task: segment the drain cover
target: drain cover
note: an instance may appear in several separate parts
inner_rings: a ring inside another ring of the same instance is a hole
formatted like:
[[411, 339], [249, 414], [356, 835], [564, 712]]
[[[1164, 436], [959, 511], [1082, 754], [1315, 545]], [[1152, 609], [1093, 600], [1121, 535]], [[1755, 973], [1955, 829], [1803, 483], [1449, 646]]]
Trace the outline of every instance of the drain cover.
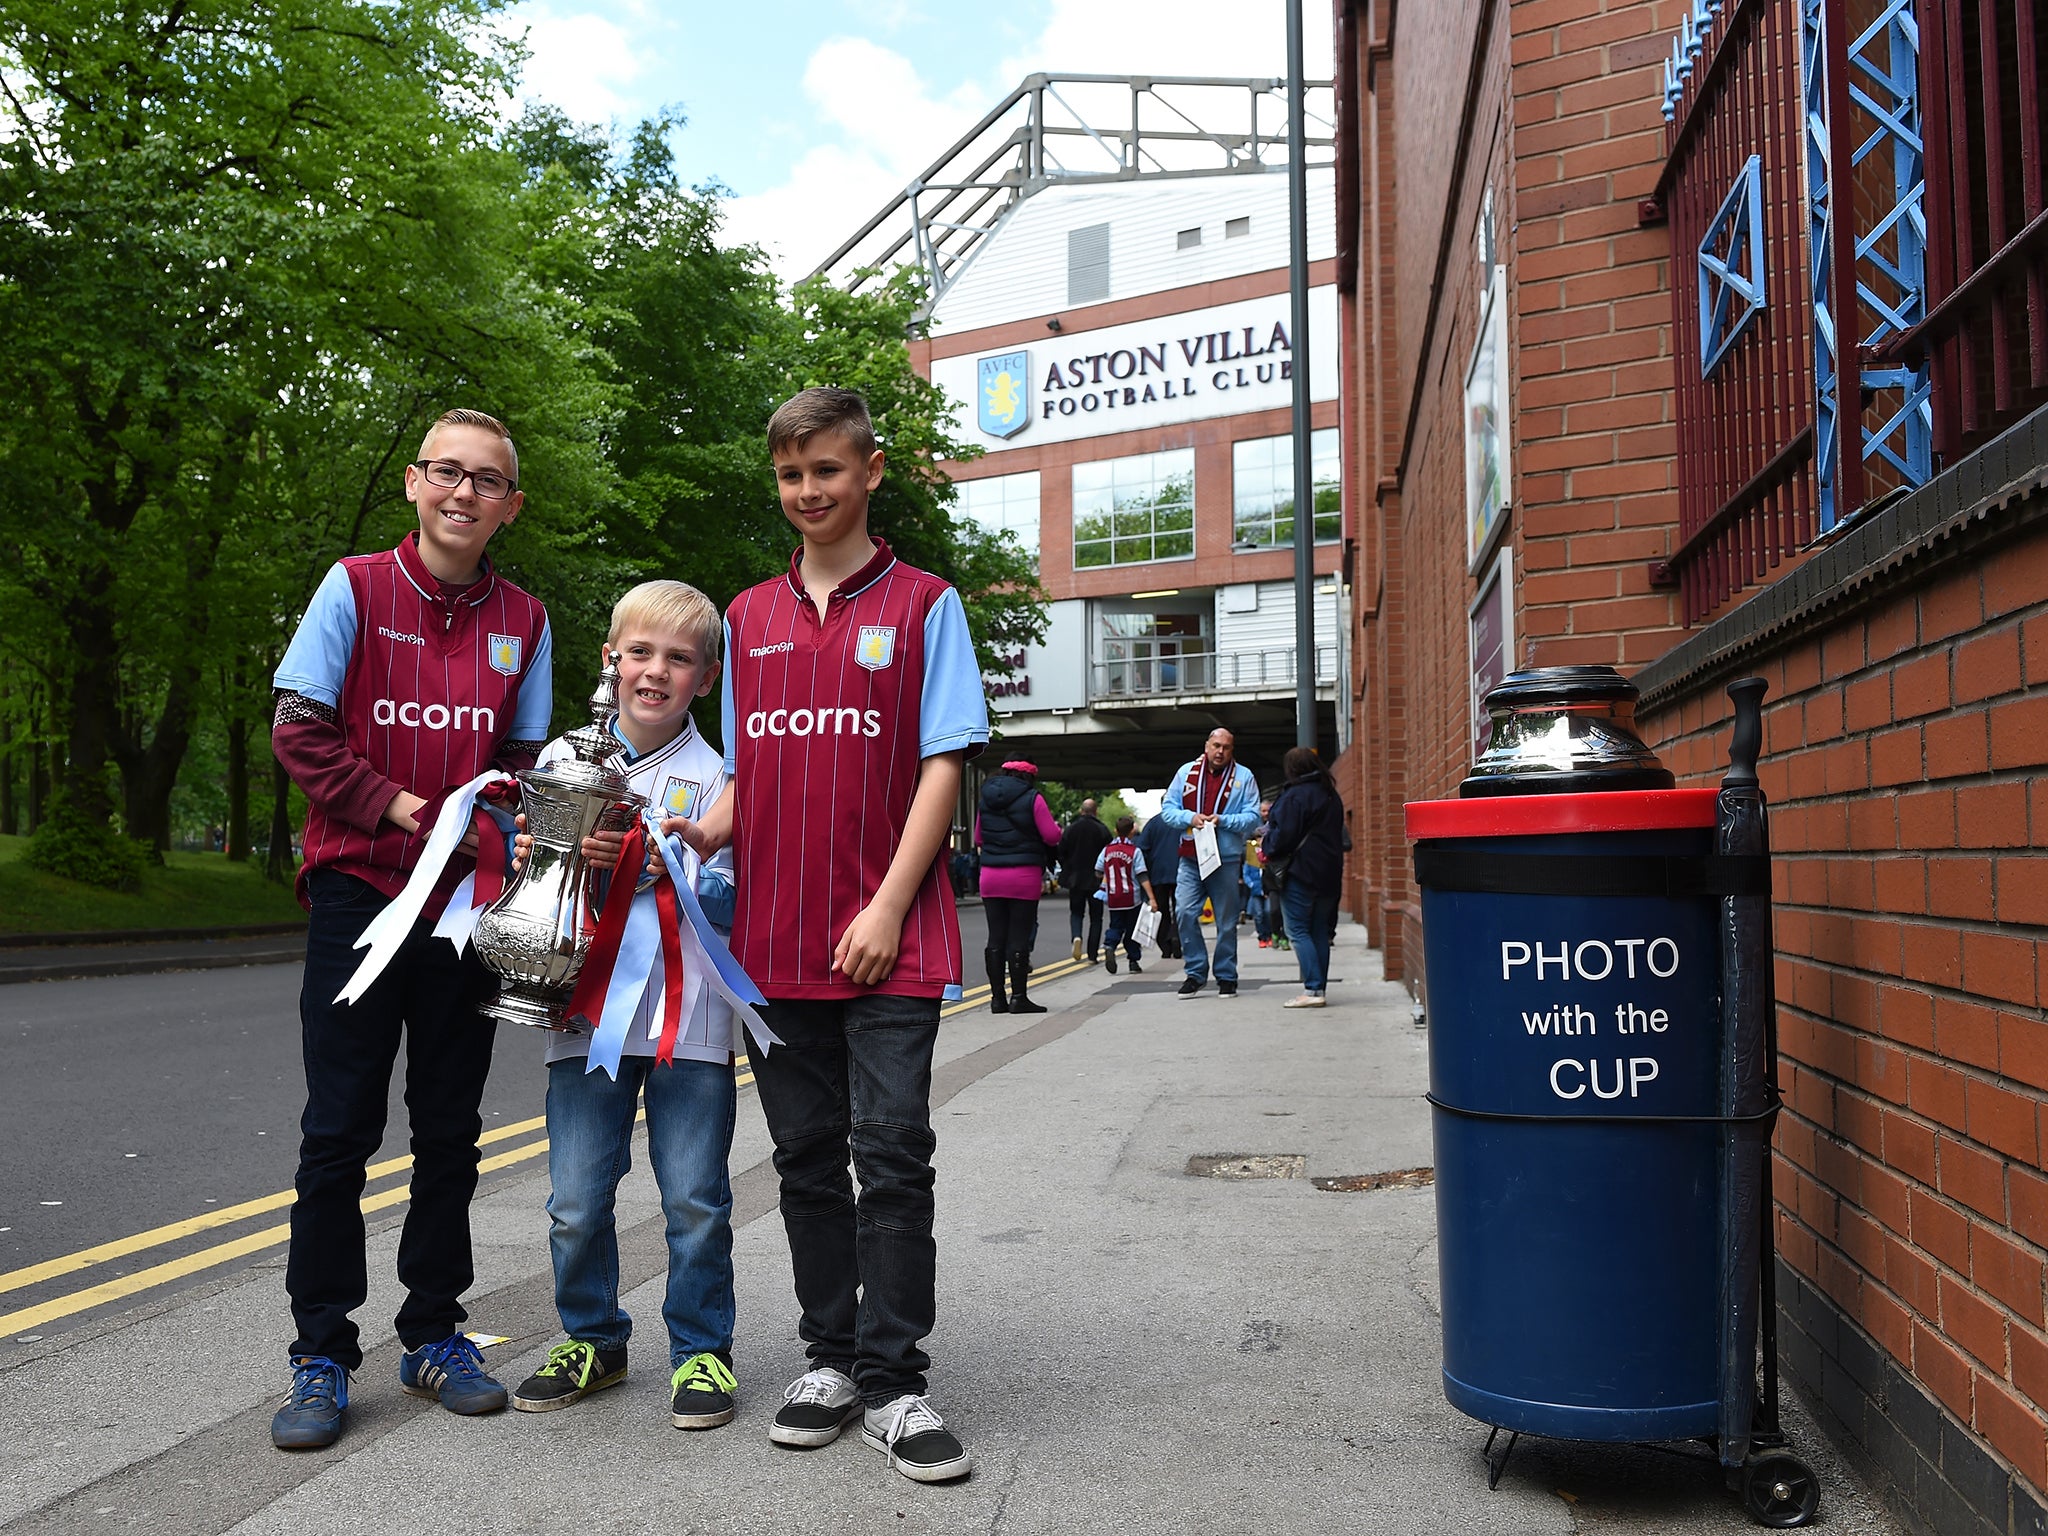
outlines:
[[1367, 1174], [1316, 1178], [1312, 1181], [1317, 1189], [1332, 1192], [1363, 1192], [1391, 1188], [1413, 1189], [1432, 1185], [1434, 1181], [1434, 1168], [1426, 1166]]
[[1200, 1155], [1190, 1157], [1185, 1170], [1188, 1175], [1230, 1180], [1299, 1179], [1303, 1174], [1306, 1162], [1305, 1154], [1238, 1154]]

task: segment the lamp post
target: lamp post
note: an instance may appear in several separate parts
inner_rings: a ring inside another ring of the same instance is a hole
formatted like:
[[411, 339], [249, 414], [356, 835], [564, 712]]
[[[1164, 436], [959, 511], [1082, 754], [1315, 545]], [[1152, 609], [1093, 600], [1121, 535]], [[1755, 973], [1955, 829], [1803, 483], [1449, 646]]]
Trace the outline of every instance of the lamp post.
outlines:
[[1317, 746], [1315, 678], [1316, 645], [1313, 603], [1314, 481], [1311, 447], [1305, 119], [1302, 0], [1288, 0], [1286, 13], [1290, 108], [1288, 134], [1292, 364], [1292, 437], [1294, 480], [1294, 564], [1297, 745]]

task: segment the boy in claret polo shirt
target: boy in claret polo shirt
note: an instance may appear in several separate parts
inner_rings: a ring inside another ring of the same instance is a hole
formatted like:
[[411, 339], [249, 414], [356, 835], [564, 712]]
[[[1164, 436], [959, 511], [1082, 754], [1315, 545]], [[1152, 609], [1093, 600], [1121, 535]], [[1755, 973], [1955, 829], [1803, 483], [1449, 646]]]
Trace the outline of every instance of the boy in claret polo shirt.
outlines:
[[706, 855], [732, 841], [738, 889], [733, 951], [768, 999], [767, 1023], [782, 1040], [753, 1067], [775, 1151], [809, 1370], [790, 1385], [769, 1434], [777, 1445], [823, 1447], [860, 1416], [865, 1439], [907, 1477], [931, 1483], [966, 1477], [973, 1461], [924, 1395], [929, 1358], [919, 1346], [935, 1324], [935, 1259], [930, 1076], [941, 998], [957, 994], [963, 970], [957, 918], [941, 861], [965, 762], [989, 737], [980, 673], [958, 593], [940, 579], [905, 565], [868, 532], [868, 500], [884, 472], [865, 401], [851, 390], [807, 389], [776, 410], [767, 432], [783, 509], [804, 540], [787, 573], [740, 594], [727, 610], [723, 721], [730, 789], [702, 821], [665, 821]]
[[505, 426], [483, 413], [456, 409], [434, 423], [404, 479], [420, 523], [394, 550], [340, 560], [321, 584], [277, 671], [273, 750], [309, 799], [299, 893], [310, 914], [301, 1008], [307, 1094], [286, 1278], [296, 1330], [291, 1390], [272, 1422], [273, 1443], [284, 1450], [323, 1447], [340, 1437], [349, 1377], [363, 1358], [351, 1313], [368, 1295], [361, 1202], [367, 1160], [383, 1139], [391, 1072], [403, 1034], [414, 1169], [396, 1267], [408, 1294], [397, 1315], [401, 1387], [466, 1415], [504, 1408], [506, 1391], [484, 1371], [459, 1298], [473, 1280], [468, 1208], [477, 1182], [481, 1098], [492, 1054], [493, 1023], [478, 1011], [497, 985], [478, 960], [430, 934], [464, 869], [453, 859], [408, 938], [379, 978], [352, 1004], [335, 1001], [361, 960], [354, 942], [406, 884], [442, 800], [486, 771], [530, 768], [549, 731], [552, 635], [541, 602], [494, 574], [484, 548], [522, 509], [516, 453]]

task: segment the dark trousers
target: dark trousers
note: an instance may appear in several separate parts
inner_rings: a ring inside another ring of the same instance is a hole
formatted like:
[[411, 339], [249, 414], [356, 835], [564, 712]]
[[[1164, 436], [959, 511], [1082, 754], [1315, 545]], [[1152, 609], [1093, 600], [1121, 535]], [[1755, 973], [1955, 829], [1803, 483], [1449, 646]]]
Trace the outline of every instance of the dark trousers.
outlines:
[[1140, 907], [1134, 907], [1109, 910], [1104, 945], [1113, 954], [1119, 944], [1123, 946], [1130, 962], [1136, 966], [1142, 959], [1142, 950], [1133, 935]]
[[420, 922], [371, 989], [351, 1005], [333, 1001], [367, 953], [352, 945], [389, 899], [360, 879], [333, 871], [314, 871], [308, 880], [311, 909], [301, 1003], [306, 1096], [286, 1280], [297, 1334], [291, 1354], [325, 1356], [352, 1371], [362, 1363], [357, 1327], [349, 1315], [367, 1299], [365, 1228], [360, 1206], [367, 1162], [383, 1140], [391, 1074], [402, 1037], [406, 1048], [405, 1091], [414, 1161], [410, 1199], [397, 1256], [397, 1273], [408, 1294], [396, 1317], [397, 1334], [408, 1351], [458, 1332], [468, 1315], [458, 1299], [474, 1280], [468, 1209], [478, 1180], [481, 1099], [491, 1060], [495, 1023], [478, 1011], [498, 985], [471, 952], [461, 957]]
[[[755, 1057], [756, 1082], [772, 1140], [800, 1315], [799, 1332], [813, 1367], [830, 1366], [851, 1375], [868, 1407], [880, 1406], [905, 1393], [924, 1394], [930, 1359], [920, 1346], [935, 1321], [934, 1138], [930, 1125], [931, 1066], [939, 1015], [939, 1000], [872, 995], [847, 1000], [770, 1002], [766, 1021], [785, 1043]], [[857, 1201], [848, 1159], [860, 1185]]]
[[1093, 873], [1076, 871], [1072, 876], [1069, 897], [1071, 939], [1082, 939], [1085, 923], [1087, 935], [1085, 951], [1091, 960], [1098, 954], [1103, 930], [1103, 905], [1092, 899], [1100, 881]]
[[1031, 957], [1039, 905], [1036, 900], [984, 897], [983, 904], [988, 926], [987, 948], [994, 964], [1010, 957], [1021, 958], [1028, 963]]
[[1155, 939], [1163, 958], [1180, 958], [1182, 953], [1178, 932], [1174, 886], [1172, 880], [1154, 880], [1153, 889], [1159, 906], [1161, 923]]

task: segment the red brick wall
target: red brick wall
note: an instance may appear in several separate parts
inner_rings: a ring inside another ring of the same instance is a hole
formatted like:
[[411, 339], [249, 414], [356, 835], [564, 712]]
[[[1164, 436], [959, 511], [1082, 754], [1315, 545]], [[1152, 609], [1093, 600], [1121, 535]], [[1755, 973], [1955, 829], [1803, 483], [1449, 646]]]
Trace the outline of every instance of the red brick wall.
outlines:
[[1676, 520], [1668, 237], [1663, 227], [1639, 228], [1637, 204], [1653, 190], [1665, 156], [1660, 67], [1684, 4], [1634, 0], [1537, 0], [1510, 8], [1513, 58], [1513, 178], [1510, 286], [1514, 296], [1516, 533], [1521, 599], [1516, 632], [1524, 662], [1642, 664], [1663, 653], [1679, 637], [1676, 598], [1649, 586], [1649, 565], [1670, 553]]
[[[1753, 669], [1770, 681], [1762, 781], [1772, 801], [1782, 1089], [1790, 1107], [1778, 1129], [1781, 1252], [2037, 1491], [2048, 1487], [2048, 1315], [2044, 1310], [2044, 1264], [2048, 1264], [2048, 1015], [2048, 781], [2048, 534], [2041, 534], [1783, 651]], [[1728, 706], [1719, 686], [1644, 718], [1645, 735], [1684, 781], [1711, 782], [1725, 769]]]

